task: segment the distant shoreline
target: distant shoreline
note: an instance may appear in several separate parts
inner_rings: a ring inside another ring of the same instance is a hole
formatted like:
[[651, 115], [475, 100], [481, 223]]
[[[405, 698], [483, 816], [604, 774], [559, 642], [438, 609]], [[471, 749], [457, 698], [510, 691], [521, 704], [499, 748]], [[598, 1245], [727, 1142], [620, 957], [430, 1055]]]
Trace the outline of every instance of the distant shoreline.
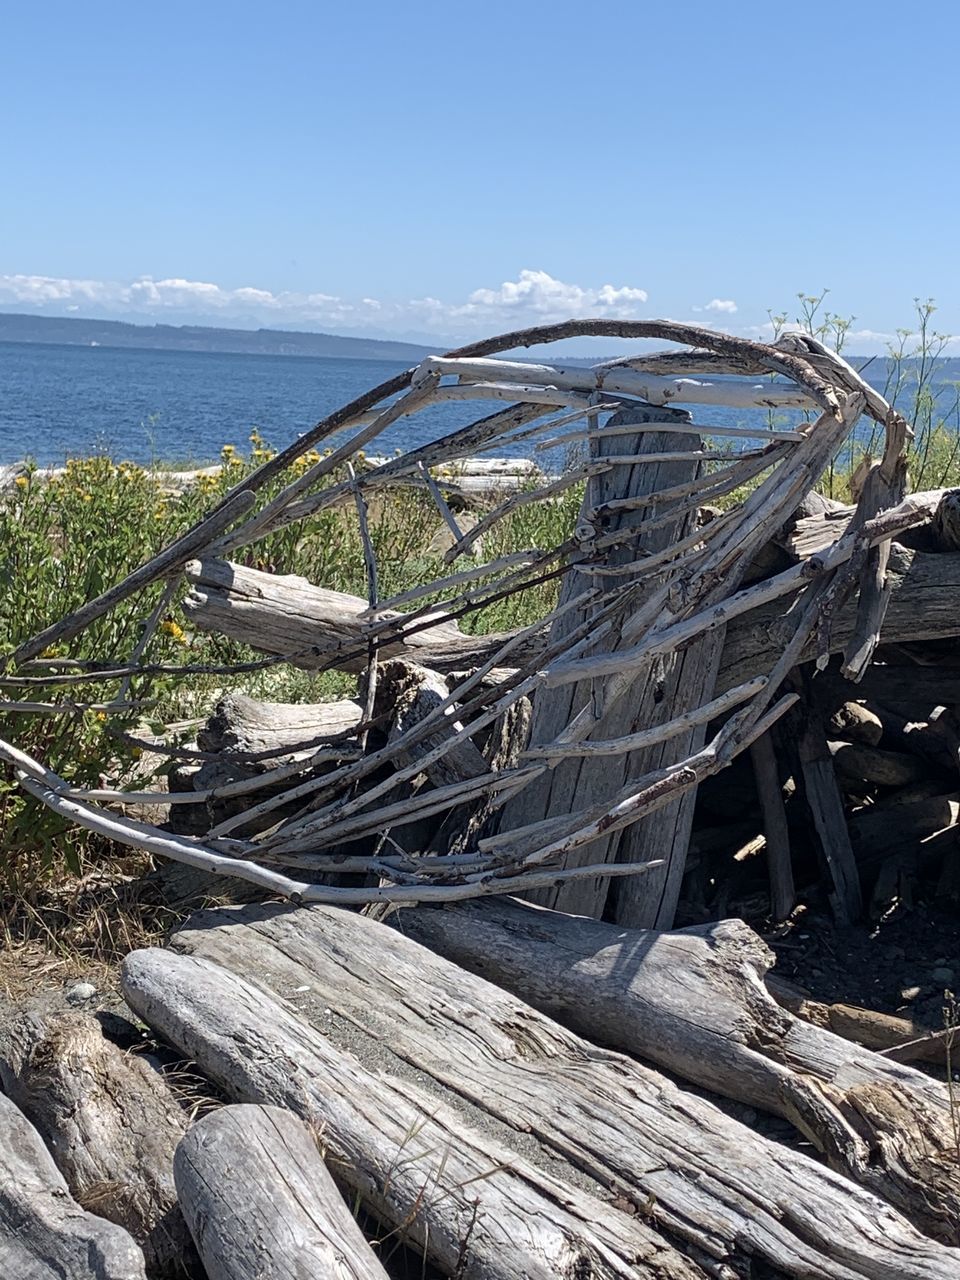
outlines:
[[320, 333], [264, 329], [245, 330], [202, 326], [152, 325], [74, 317], [56, 317], [0, 312], [0, 341], [11, 345], [93, 347], [143, 351], [148, 350], [218, 354], [259, 355], [367, 360], [417, 364], [427, 356], [444, 350], [444, 346], [430, 347], [390, 340], [350, 337]]

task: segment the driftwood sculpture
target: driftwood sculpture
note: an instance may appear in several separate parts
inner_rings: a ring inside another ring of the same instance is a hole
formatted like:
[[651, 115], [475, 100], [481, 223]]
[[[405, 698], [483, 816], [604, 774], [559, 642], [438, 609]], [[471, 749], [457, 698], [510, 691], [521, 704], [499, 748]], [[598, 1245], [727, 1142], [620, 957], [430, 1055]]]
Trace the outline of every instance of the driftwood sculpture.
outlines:
[[[765, 736], [797, 699], [783, 682], [799, 659], [841, 652], [845, 678], [860, 679], [871, 661], [895, 581], [910, 582], [909, 553], [891, 552], [892, 538], [933, 516], [940, 494], [905, 495], [907, 424], [845, 361], [808, 336], [790, 335], [770, 346], [674, 323], [583, 321], [508, 334], [425, 362], [343, 407], [247, 478], [198, 525], [125, 580], [24, 643], [6, 660], [5, 687], [40, 669], [47, 646], [66, 643], [106, 612], [160, 579], [169, 585], [133, 656], [98, 672], [101, 680], [124, 681], [149, 662], [149, 638], [186, 578], [185, 611], [193, 627], [235, 637], [282, 663], [360, 673], [358, 695], [340, 715], [246, 750], [242, 775], [195, 782], [179, 792], [73, 789], [56, 770], [63, 762], [34, 760], [11, 743], [0, 748], [24, 788], [63, 816], [115, 840], [211, 872], [237, 877], [301, 903], [441, 902], [501, 893], [532, 895], [547, 905], [597, 916], [604, 909], [632, 927], [670, 927], [683, 874], [695, 788]], [[267, 534], [344, 503], [353, 505], [365, 554], [368, 594], [362, 601], [292, 577], [278, 577], [235, 564], [235, 555]], [[814, 554], [758, 581], [746, 579], [756, 556], [799, 507], [864, 414], [885, 431], [884, 456], [866, 472], [858, 505], [834, 523]], [[450, 536], [442, 575], [384, 599], [366, 516], [369, 499], [402, 484], [429, 493]], [[434, 469], [495, 452], [576, 444], [582, 457], [563, 474], [513, 493], [468, 526], [450, 511]], [[522, 505], [550, 501], [574, 483], [585, 486], [580, 520], [567, 540], [486, 561], [480, 552], [485, 534]], [[435, 441], [356, 473], [349, 463], [400, 418], [446, 401], [495, 402], [494, 412]], [[667, 340], [689, 349], [628, 357], [589, 368], [498, 359], [499, 353], [577, 336]], [[513, 634], [468, 635], [459, 622], [487, 604], [554, 579], [560, 582], [557, 605], [535, 625]], [[758, 413], [745, 425], [702, 427], [685, 406], [808, 410], [813, 420], [776, 430]], [[310, 450], [348, 428], [351, 435], [267, 502], [263, 487]], [[188, 836], [128, 816], [130, 807], [193, 806], [195, 821]], [[858, 909], [843, 848], [832, 866], [840, 908]], [[951, 609], [932, 610], [928, 635], [952, 634], [958, 629]], [[404, 690], [403, 715], [383, 705], [386, 687]], [[91, 679], [91, 672], [61, 665], [61, 679]], [[715, 442], [749, 442], [741, 452], [723, 452]], [[723, 509], [707, 524], [700, 513], [719, 501]]]

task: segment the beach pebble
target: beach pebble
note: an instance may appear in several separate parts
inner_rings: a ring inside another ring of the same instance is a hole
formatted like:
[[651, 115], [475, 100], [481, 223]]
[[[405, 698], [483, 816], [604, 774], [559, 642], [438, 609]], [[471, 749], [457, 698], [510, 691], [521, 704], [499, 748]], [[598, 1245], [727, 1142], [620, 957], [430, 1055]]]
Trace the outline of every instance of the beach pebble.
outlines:
[[84, 981], [80, 981], [75, 983], [66, 990], [65, 997], [70, 1004], [77, 1005], [85, 1003], [97, 995], [97, 988], [92, 983]]
[[948, 967], [938, 966], [932, 970], [930, 976], [932, 981], [939, 986], [949, 986], [954, 980], [954, 970]]
[[920, 996], [922, 989], [920, 986], [909, 986], [901, 989], [900, 994], [900, 999], [909, 1002], [915, 1000]]

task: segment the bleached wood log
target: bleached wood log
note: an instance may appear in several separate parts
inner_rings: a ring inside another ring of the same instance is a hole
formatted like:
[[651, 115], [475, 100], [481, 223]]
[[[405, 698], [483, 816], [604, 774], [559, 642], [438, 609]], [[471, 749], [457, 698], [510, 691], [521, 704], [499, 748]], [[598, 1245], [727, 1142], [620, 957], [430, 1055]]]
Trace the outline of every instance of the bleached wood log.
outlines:
[[[369, 635], [363, 626], [368, 610], [367, 602], [353, 596], [320, 588], [295, 575], [273, 575], [221, 561], [192, 561], [185, 570], [193, 588], [183, 607], [193, 625], [251, 643], [262, 652], [289, 655], [292, 664], [309, 670], [334, 665], [348, 671], [363, 671], [368, 657]], [[399, 639], [387, 640], [380, 649], [381, 658], [406, 655], [427, 668], [442, 671], [479, 665], [508, 638], [501, 635], [472, 636], [464, 634], [454, 622], [444, 622], [422, 628]], [[395, 621], [397, 633], [403, 629], [404, 615], [392, 611], [378, 617], [378, 624]], [[528, 655], [542, 647], [542, 642], [524, 652]]]
[[12, 1280], [145, 1280], [143, 1255], [131, 1236], [120, 1227], [86, 1211], [71, 1197], [68, 1187], [37, 1132], [9, 1098], [0, 1093], [0, 1274]]
[[209, 1280], [325, 1280], [386, 1280], [387, 1276], [340, 1195], [317, 1149], [323, 1135], [313, 1134], [293, 1112], [273, 1106], [239, 1105], [219, 1108], [196, 1123], [177, 1148], [174, 1167], [180, 1202]]
[[186, 1050], [204, 1072], [237, 1101], [284, 1106], [322, 1132], [327, 1152], [339, 1178], [376, 1217], [420, 1245], [444, 1274], [468, 1280], [573, 1280], [585, 1274], [604, 1280], [704, 1280], [707, 1273], [685, 1258], [640, 1216], [631, 1216], [610, 1203], [609, 1190], [558, 1161], [547, 1164], [528, 1143], [522, 1155], [480, 1111], [472, 1118], [446, 1098], [383, 1069], [384, 1052], [374, 1055], [375, 1071], [260, 987], [205, 959], [149, 949], [132, 953], [124, 963], [122, 979], [127, 1002], [166, 1038]]
[[[555, 768], [508, 801], [501, 814], [500, 830], [505, 833], [559, 814], [591, 809], [605, 797], [612, 797], [628, 776], [639, 776], [704, 744], [705, 725], [694, 722], [672, 737], [615, 757], [561, 756]], [[636, 453], [635, 469], [594, 476], [582, 500], [584, 510], [613, 502], [627, 494], [646, 494], [689, 480], [699, 472], [698, 462], [643, 465], [645, 453], [678, 452], [685, 447], [694, 456], [698, 451], [698, 437], [672, 433], [673, 424], [687, 422], [687, 415], [666, 409], [628, 410], [610, 420], [613, 431], [639, 426], [657, 426], [655, 431], [634, 435], [599, 438], [593, 442], [596, 462], [615, 449]], [[698, 707], [711, 693], [691, 670], [699, 652], [695, 646], [689, 660], [682, 654], [662, 670], [637, 671], [636, 685], [610, 709], [603, 707], [600, 696], [595, 704], [597, 720], [590, 735], [599, 739], [630, 738]], [[598, 692], [586, 683], [546, 696], [541, 691], [534, 700], [531, 746], [566, 745], [559, 741], [575, 716]], [[670, 505], [619, 512], [614, 518], [616, 528], [628, 528], [642, 536], [642, 549], [653, 554], [688, 533], [693, 516], [679, 515], [653, 533], [641, 534], [651, 517], [670, 515]], [[588, 914], [600, 914], [609, 889], [606, 881], [579, 881], [538, 897], [546, 905]], [[693, 795], [677, 799], [649, 821], [658, 856], [686, 838], [693, 805]], [[568, 866], [612, 859], [617, 843], [612, 834], [577, 854]], [[569, 616], [556, 623], [550, 640], [556, 640], [579, 620]], [[580, 588], [572, 574], [563, 582], [562, 599]], [[603, 648], [617, 650], [623, 642], [621, 627]], [[620, 563], [632, 554], [612, 551], [606, 563]], [[653, 594], [660, 581], [653, 580], [646, 593]], [[686, 672], [692, 675], [677, 699]], [[641, 602], [629, 596], [631, 612]]]
[[[363, 1033], [368, 1044], [384, 1046], [436, 1085], [451, 1087], [467, 1101], [580, 1168], [636, 1206], [666, 1235], [735, 1274], [761, 1262], [783, 1274], [798, 1277], [889, 1277], [895, 1259], [904, 1276], [951, 1276], [958, 1254], [924, 1237], [880, 1199], [797, 1152], [784, 1161], [781, 1146], [764, 1139], [632, 1060], [586, 1043], [510, 995], [370, 919], [329, 909], [294, 912], [284, 908], [198, 913], [176, 943], [235, 972], [251, 973], [269, 991], [288, 994], [310, 988], [295, 1003], [301, 1012], [331, 1026], [331, 1014]], [[946, 1164], [936, 1188], [949, 1209], [959, 1193]]]
[[212, 714], [197, 735], [198, 746], [205, 751], [232, 755], [268, 757], [262, 761], [262, 768], [276, 768], [289, 760], [289, 753], [307, 753], [325, 741], [349, 742], [361, 719], [361, 707], [355, 700], [347, 699], [333, 702], [292, 704], [260, 701], [239, 692], [232, 692], [218, 702]]
[[[652, 405], [699, 403], [735, 408], [810, 407], [814, 402], [810, 395], [797, 387], [767, 382], [727, 381], [713, 383], [690, 378], [664, 378], [616, 366], [599, 366], [595, 369], [557, 365], [541, 365], [491, 359], [428, 357], [419, 366], [415, 379], [435, 375], [452, 375], [469, 382], [516, 384], [586, 393], [600, 392], [633, 396]], [[524, 395], [515, 391], [515, 399], [525, 399]]]
[[828, 748], [841, 783], [847, 787], [856, 787], [857, 783], [889, 787], [901, 787], [923, 780], [929, 771], [916, 756], [847, 742], [829, 741]]
[[812, 1025], [780, 1008], [761, 985], [775, 958], [759, 937], [741, 921], [731, 920], [674, 933], [634, 931], [591, 920], [567, 917], [506, 898], [494, 903], [469, 903], [450, 908], [404, 908], [395, 927], [456, 963], [512, 991], [582, 1035], [635, 1054], [694, 1084], [787, 1118], [807, 1136], [835, 1168], [878, 1193], [947, 1243], [957, 1243], [951, 1224], [960, 1208], [960, 1189], [950, 1172], [950, 1099], [947, 1089], [922, 1072], [898, 1065], [831, 1032], [832, 1020]]
[[[362, 622], [368, 606], [361, 598], [326, 592], [298, 578], [280, 578], [244, 568], [233, 584], [230, 570], [208, 569], [218, 585], [199, 589], [196, 599], [187, 603], [197, 625], [228, 634], [267, 653], [298, 652], [293, 664], [309, 669], [334, 663], [355, 670], [362, 668], [368, 648]], [[882, 636], [887, 644], [958, 635], [956, 603], [960, 589], [960, 554], [929, 554], [894, 547], [891, 558], [892, 591]], [[728, 621], [716, 690], [723, 693], [771, 667], [782, 646], [776, 635], [777, 624], [788, 604], [775, 599], [764, 605], [761, 592], [754, 608]], [[503, 642], [503, 636], [469, 636], [447, 623], [411, 634], [405, 642], [384, 646], [387, 655], [408, 649], [414, 661], [442, 672], [467, 668], [488, 658]], [[851, 605], [837, 611], [830, 636], [830, 651], [840, 652], [853, 631], [855, 616]], [[533, 635], [516, 652], [514, 661], [521, 665], [543, 649], [544, 637]], [[866, 685], [849, 686], [864, 691], [875, 689], [876, 680], [867, 669]], [[338, 663], [337, 653], [348, 655]]]
[[885, 1062], [901, 1063], [924, 1062], [946, 1063], [951, 1029], [946, 1027], [934, 1032], [908, 1019], [842, 1003], [826, 1004], [804, 998], [786, 999], [780, 990], [771, 989], [771, 993], [779, 1003], [805, 1021], [875, 1052]]
[[177, 1202], [172, 1169], [173, 1153], [187, 1126], [185, 1116], [165, 1081], [141, 1056], [125, 1054], [103, 1036], [99, 1023], [89, 1015], [28, 1005], [0, 1021], [0, 1082], [7, 1095], [21, 1108], [45, 1140], [75, 1200], [126, 1230], [142, 1248], [152, 1274], [181, 1275], [189, 1239]]

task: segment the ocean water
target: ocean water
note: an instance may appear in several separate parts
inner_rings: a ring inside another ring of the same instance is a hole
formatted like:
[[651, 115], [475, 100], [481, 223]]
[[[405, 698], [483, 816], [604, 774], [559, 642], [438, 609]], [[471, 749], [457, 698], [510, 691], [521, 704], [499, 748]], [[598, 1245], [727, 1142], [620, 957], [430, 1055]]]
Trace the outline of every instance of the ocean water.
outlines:
[[[215, 460], [225, 442], [243, 449], [254, 426], [274, 447], [284, 447], [336, 408], [403, 370], [404, 364], [386, 361], [191, 352], [55, 345], [0, 343], [0, 465], [30, 457], [42, 466], [61, 465], [66, 458], [100, 452], [141, 463], [197, 464]], [[370, 449], [378, 454], [414, 447], [494, 410], [490, 401], [436, 406], [392, 426]], [[764, 413], [695, 407], [695, 420], [706, 425], [767, 425]], [[939, 401], [945, 414], [955, 394], [955, 379], [960, 377], [960, 361], [942, 361], [938, 373]], [[882, 391], [887, 377], [886, 362], [878, 359], [867, 367], [866, 376]]]

